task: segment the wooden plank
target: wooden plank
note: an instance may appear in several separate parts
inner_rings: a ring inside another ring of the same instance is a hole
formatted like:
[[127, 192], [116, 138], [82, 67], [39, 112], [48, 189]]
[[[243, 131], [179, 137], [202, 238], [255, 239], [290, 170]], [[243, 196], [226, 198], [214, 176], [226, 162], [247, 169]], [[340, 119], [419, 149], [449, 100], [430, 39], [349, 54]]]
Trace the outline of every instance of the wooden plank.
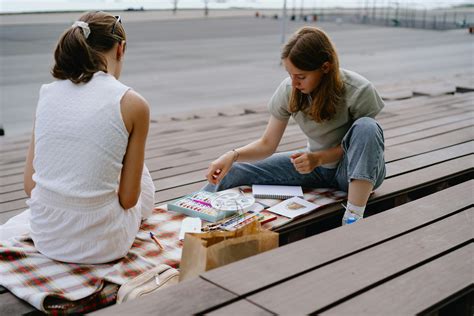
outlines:
[[[171, 200], [200, 189], [205, 185], [204, 175], [201, 179], [203, 180], [189, 183], [189, 178], [185, 185], [176, 184], [176, 185], [162, 190], [158, 190], [156, 195], [157, 203], [158, 204]], [[423, 171], [422, 175], [415, 176], [417, 180], [424, 179], [428, 182], [440, 177], [447, 176], [445, 171], [449, 170], [459, 172], [467, 168], [462, 166], [472, 166], [472, 159], [464, 159], [456, 160], [459, 164], [455, 165], [451, 162], [442, 163], [445, 169], [435, 173], [429, 174]], [[404, 183], [400, 182], [393, 187], [388, 187], [388, 181], [385, 181], [374, 196], [380, 197], [386, 194], [390, 194], [392, 195], [399, 190], [398, 188], [405, 185], [405, 183], [420, 183], [420, 181], [413, 182], [411, 178], [409, 180], [399, 180], [402, 181], [409, 181]], [[26, 208], [25, 199], [26, 198], [0, 204], [0, 213], [2, 212], [22, 209]], [[409, 156], [410, 152], [402, 148], [402, 153], [394, 153], [400, 157], [404, 154]], [[451, 141], [457, 138], [453, 137], [449, 138], [442, 134], [443, 141]], [[417, 146], [409, 145], [415, 150], [426, 149], [421, 145]], [[435, 147], [442, 142], [436, 142], [431, 140], [430, 144]], [[431, 172], [433, 168], [429, 167]], [[384, 192], [381, 190], [387, 188]], [[294, 222], [300, 224], [297, 220]], [[290, 223], [288, 227], [294, 224]], [[390, 156], [389, 152], [386, 156]], [[433, 177], [436, 175], [440, 175], [437, 177]], [[311, 220], [311, 216], [307, 220]], [[7, 220], [4, 217], [3, 220]]]
[[[467, 119], [454, 123], [455, 125], [450, 124], [425, 131], [416, 132], [400, 137], [401, 138], [396, 137], [396, 141], [393, 140], [394, 138], [387, 137], [385, 142], [387, 147], [392, 145], [404, 143], [421, 138], [426, 138], [434, 135], [436, 136], [448, 132], [452, 132], [459, 129], [472, 126], [471, 120]], [[152, 178], [156, 180], [169, 176], [177, 176], [185, 173], [207, 169], [210, 159], [198, 161], [180, 165], [179, 168], [172, 168], [166, 166], [166, 162], [160, 161], [162, 166], [167, 168], [163, 170], [155, 170], [151, 169]], [[23, 179], [23, 165], [16, 170], [16, 173], [9, 176], [10, 177], [2, 177], [2, 183], [5, 185], [9, 184], [22, 183]], [[290, 145], [290, 149], [296, 149], [292, 147], [305, 146], [305, 141], [303, 136], [297, 144]], [[285, 137], [282, 141], [282, 146], [280, 146], [279, 150], [289, 149], [283, 146], [291, 139], [289, 137]], [[5, 192], [6, 190], [4, 186], [0, 186], [0, 194]], [[14, 171], [7, 170], [3, 176], [8, 175]], [[22, 190], [22, 186], [18, 186], [18, 190]], [[192, 160], [192, 157], [186, 159]]]
[[[17, 190], [22, 190], [21, 188], [22, 176], [21, 174], [17, 174], [16, 178], [15, 176], [3, 178], [3, 183], [4, 183], [8, 186], [10, 185], [4, 181], [16, 181], [16, 182], [12, 184], [17, 184]], [[169, 166], [165, 166], [167, 167], [166, 171], [169, 175], [170, 174], [174, 173], [178, 175], [187, 173], [192, 170], [193, 167], [188, 164], [187, 166], [188, 170], [181, 172], [177, 169], [173, 170], [173, 168], [169, 168]], [[184, 162], [188, 160], [195, 159], [194, 157], [189, 157], [189, 152], [187, 155], [183, 157], [183, 161], [179, 161], [179, 159], [175, 159], [176, 157], [174, 156], [168, 158], [175, 163], [178, 162], [179, 164], [183, 164]], [[170, 187], [171, 186], [178, 186], [174, 183], [176, 183], [175, 179], [167, 179], [163, 185], [164, 186], [158, 189], [165, 189]], [[285, 149], [295, 149], [300, 147], [298, 146], [303, 146], [305, 142], [303, 139], [298, 143], [296, 145], [295, 143], [289, 144], [287, 146], [291, 148], [286, 148], [284, 147], [285, 145], [282, 146], [282, 149], [287, 150]], [[199, 161], [196, 163], [203, 163], [203, 161], [209, 162], [211, 160], [208, 156], [204, 157], [204, 155], [200, 155], [203, 157], [200, 159], [206, 159], [204, 160]], [[16, 195], [11, 198], [9, 196], [8, 200], [15, 199], [19, 198], [17, 197], [19, 196], [15, 196], [19, 194], [23, 196], [23, 198], [27, 198], [26, 197], [23, 193], [18, 193], [17, 191]], [[19, 202], [14, 204], [13, 208], [17, 209], [21, 207], [23, 207], [24, 203], [20, 205], [21, 201]], [[206, 167], [200, 167], [203, 169], [196, 169], [195, 171], [197, 175], [198, 173], [200, 178], [201, 176], [199, 170], [205, 170]], [[5, 186], [1, 186], [3, 187], [0, 187], [0, 192], [4, 193], [6, 189], [7, 190]], [[156, 161], [161, 165], [165, 165], [168, 163], [165, 161], [159, 161], [161, 162]], [[388, 149], [387, 156], [387, 158], [391, 158], [390, 157], [390, 149]], [[418, 144], [412, 144], [412, 147], [417, 148], [419, 148]], [[471, 135], [463, 136], [460, 137], [468, 137]], [[450, 137], [444, 137], [446, 138], [453, 139]], [[203, 176], [199, 179], [203, 180]], [[432, 144], [436, 144], [433, 141]], [[166, 181], [169, 181], [168, 185]], [[439, 140], [437, 143], [440, 144]], [[403, 154], [401, 155], [405, 154], [407, 153], [401, 153]], [[216, 155], [218, 154], [216, 151]], [[207, 162], [206, 164], [203, 165], [207, 165]], [[390, 161], [389, 159], [387, 160]], [[160, 177], [155, 177], [158, 178]]]
[[414, 98], [406, 100], [396, 101], [391, 101], [385, 102], [386, 106], [383, 110], [394, 110], [399, 113], [405, 113], [405, 111], [409, 112], [416, 108], [424, 108], [424, 109], [448, 106], [451, 104], [456, 104], [468, 100], [473, 95], [465, 94], [457, 94], [453, 95], [445, 95], [433, 97], [422, 96], [418, 96]]
[[432, 261], [383, 284], [350, 299], [320, 314], [325, 315], [415, 315], [443, 301], [454, 293], [458, 293], [474, 283], [474, 276], [472, 272], [474, 247], [472, 243]]
[[9, 292], [4, 293], [0, 294], [0, 315], [20, 315], [31, 312], [36, 310], [35, 308], [26, 302], [18, 298]]
[[[201, 277], [225, 288], [239, 295], [243, 295], [276, 283], [284, 279], [297, 275], [315, 267], [320, 266], [341, 258], [348, 254], [370, 246], [421, 226], [455, 212], [472, 203], [471, 190], [474, 181], [469, 181], [401, 206], [365, 219], [356, 225], [339, 227], [330, 231], [289, 244], [259, 255], [251, 257], [205, 273]], [[350, 228], [351, 240], [346, 239]], [[436, 209], [431, 207], [431, 205], [437, 205]]]
[[[397, 151], [395, 159], [399, 159], [407, 155], [413, 155], [448, 146], [459, 143], [468, 141], [472, 139], [472, 133], [470, 128], [466, 128], [424, 139], [421, 139], [410, 143], [387, 148], [386, 151], [386, 158], [391, 154], [390, 150]], [[172, 156], [161, 159], [146, 161], [150, 170], [158, 170], [164, 166], [168, 167], [176, 167], [194, 162], [205, 161], [209, 162], [216, 158], [226, 150], [225, 148], [206, 148], [201, 150], [197, 150], [186, 154]], [[278, 148], [279, 151], [289, 151], [303, 148], [306, 144], [306, 139], [301, 138], [295, 142], [289, 142], [283, 141]], [[243, 140], [238, 143], [229, 144], [227, 149], [233, 148], [247, 144], [249, 140]], [[387, 158], [386, 161], [390, 161], [390, 157]]]
[[384, 130], [393, 128], [397, 127], [408, 126], [429, 120], [433, 120], [448, 116], [461, 114], [464, 113], [470, 113], [468, 104], [466, 108], [456, 109], [445, 109], [434, 112], [422, 112], [416, 115], [409, 117], [393, 117], [391, 122], [387, 122], [388, 120], [380, 122]]
[[[205, 144], [201, 141], [198, 141], [186, 148], [177, 147], [169, 149], [168, 152], [160, 150], [158, 151], [153, 151], [147, 150], [146, 155], [146, 162], [151, 172], [165, 167], [186, 165], [198, 159], [204, 161], [210, 162], [214, 154], [215, 158], [227, 150], [247, 144], [249, 137], [245, 135], [236, 138], [234, 143], [224, 138], [219, 138], [212, 140], [207, 140]], [[4, 185], [18, 183], [23, 181], [23, 168], [16, 170], [20, 171], [15, 174], [2, 177], [2, 184]], [[293, 128], [293, 130], [290, 129], [281, 142], [282, 144], [299, 139], [305, 139], [300, 131]]]
[[[167, 151], [162, 147], [166, 147], [166, 138], [160, 137], [155, 141], [157, 135], [150, 134], [148, 147], [151, 149], [161, 150], [162, 153]], [[10, 161], [14, 162], [19, 160], [20, 158], [23, 159], [26, 151], [26, 146], [16, 153], [14, 152], [8, 152], [8, 154], [4, 154], [3, 157], [6, 161]], [[256, 124], [259, 131], [265, 127], [268, 114], [265, 116], [259, 117], [260, 123], [258, 127], [258, 124], [252, 123], [249, 125], [254, 129]], [[189, 143], [191, 142], [189, 132], [183, 133], [186, 131], [182, 129], [182, 133], [181, 137]], [[396, 124], [400, 124], [400, 122], [405, 122], [407, 120], [401, 120], [399, 117], [393, 120]], [[201, 126], [206, 123], [206, 121], [194, 120], [199, 122], [196, 125]], [[169, 144], [173, 144], [174, 139], [178, 135], [173, 135], [172, 139]], [[254, 115], [247, 115], [247, 119], [257, 119], [251, 116]], [[237, 126], [241, 130], [246, 130], [249, 128], [242, 128], [245, 126]], [[427, 118], [424, 113], [419, 113], [423, 116], [423, 120]], [[235, 132], [235, 130], [228, 130], [229, 133]], [[440, 113], [435, 113], [436, 116], [439, 117]], [[241, 117], [233, 118], [233, 120]], [[233, 124], [231, 120], [230, 124]], [[213, 124], [215, 127], [215, 122]], [[410, 118], [413, 119], [413, 117]], [[387, 122], [384, 123], [387, 124]]]
[[[397, 161], [391, 163], [387, 163], [387, 174], [385, 182], [389, 181], [388, 179], [398, 175], [431, 165], [443, 162], [447, 160], [466, 155], [472, 152], [472, 142], [468, 142], [439, 150]], [[167, 200], [165, 195], [171, 190], [178, 192], [176, 186], [181, 187], [189, 188], [189, 183], [192, 183], [192, 187], [194, 191], [200, 189], [206, 183], [203, 179], [204, 170], [193, 172], [183, 175], [181, 180], [176, 179], [176, 177], [171, 177], [167, 179], [158, 180], [156, 185], [158, 189], [162, 188], [163, 183], [168, 184], [163, 190], [158, 190], [157, 197], [157, 205]], [[26, 202], [26, 195], [22, 190], [7, 194], [0, 194], [0, 199], [4, 201], [0, 206], [0, 223], [4, 223], [8, 218], [17, 214], [27, 208]], [[12, 198], [8, 203], [4, 202], [10, 197]], [[193, 191], [184, 191], [183, 195]], [[21, 196], [20, 199], [12, 199], [17, 196]], [[404, 185], [402, 181], [400, 184]]]
[[194, 192], [200, 189], [204, 186], [206, 182], [204, 181], [200, 181], [202, 182], [192, 183], [188, 184], [184, 186], [181, 186], [164, 190], [158, 191], [155, 194], [156, 204], [160, 204], [183, 196], [192, 192]]
[[[473, 148], [474, 143], [469, 142], [426, 153], [414, 156], [409, 159], [406, 159], [395, 161], [397, 163], [387, 163], [387, 168], [391, 171], [391, 177], [402, 172], [406, 172], [431, 165], [437, 163], [471, 153]], [[186, 183], [203, 181], [206, 171], [208, 165], [205, 165], [205, 167], [200, 169], [181, 174], [181, 173], [174, 176], [154, 180], [154, 183], [157, 190], [162, 190], [174, 186], [181, 185], [185, 185]]]
[[123, 304], [113, 306], [95, 312], [90, 315], [109, 315], [113, 316], [124, 315], [154, 315], [158, 314], [163, 315], [189, 315], [196, 314], [223, 303], [237, 298], [237, 296], [206, 281], [198, 278], [192, 280], [183, 282], [155, 293], [131, 301]]
[[422, 168], [445, 161], [471, 154], [474, 148], [474, 141], [468, 142], [440, 149], [414, 156], [404, 159], [391, 162], [386, 164], [386, 179], [396, 176], [400, 174], [412, 171], [417, 169]]
[[[153, 155], [154, 151], [151, 149], [155, 149], [160, 153], [164, 154], [168, 153], [166, 148], [166, 144], [163, 143], [166, 142], [166, 138], [161, 136], [156, 140], [156, 144], [153, 146], [154, 139], [158, 138], [152, 136], [159, 136], [157, 135], [149, 135], [149, 141], [147, 147], [147, 156], [155, 157]], [[20, 156], [15, 155], [16, 158], [9, 157], [15, 160], [19, 159], [23, 160], [26, 153], [26, 146], [19, 154]], [[190, 137], [189, 132], [182, 135], [186, 143], [193, 143], [193, 141]], [[170, 138], [170, 143], [174, 147], [176, 147], [176, 143], [177, 139], [174, 139], [178, 136], [174, 135], [171, 137], [167, 137]], [[394, 122], [403, 122], [406, 120], [402, 120], [398, 118]], [[265, 122], [263, 122], [262, 127], [258, 127], [260, 131], [265, 126]], [[176, 150], [181, 151], [183, 150], [183, 148], [179, 149], [179, 146]], [[235, 131], [228, 131], [231, 133], [235, 134]], [[426, 119], [425, 115], [422, 119]], [[215, 137], [215, 133], [211, 135]], [[207, 137], [211, 137], [210, 133]], [[203, 135], [199, 136], [199, 140]], [[172, 150], [172, 148], [171, 148], [167, 150]], [[218, 134], [221, 136], [223, 135]], [[248, 129], [243, 129], [246, 130]]]
[[[180, 144], [174, 144], [173, 146], [167, 147], [160, 146], [153, 148], [147, 148], [147, 159], [156, 157], [172, 155], [176, 153], [185, 152], [206, 148], [221, 147], [227, 147], [227, 144], [238, 143], [244, 140], [248, 142], [249, 139], [258, 138], [258, 135], [262, 134], [265, 127], [264, 125], [256, 129], [238, 132], [237, 131], [233, 131], [232, 135], [227, 136], [223, 135], [219, 135], [219, 137], [214, 136], [213, 138], [206, 139], [202, 139], [198, 133], [196, 139], [187, 141], [190, 143]], [[295, 128], [289, 128], [285, 134], [286, 139], [293, 138], [300, 138], [304, 137], [301, 131]]]
[[[410, 192], [415, 191], [420, 188], [452, 178], [459, 174], [464, 174], [474, 167], [473, 155], [472, 155], [448, 161], [435, 165], [385, 180], [369, 199], [368, 205], [392, 199], [397, 196]], [[344, 209], [338, 204], [323, 208], [316, 212], [308, 214], [301, 218], [288, 223], [276, 230], [281, 234], [286, 234], [291, 231], [310, 225], [327, 217], [338, 214], [342, 217]]]
[[[445, 96], [433, 98], [414, 98], [410, 100], [401, 101], [393, 102], [386, 102], [386, 106], [383, 111], [398, 116], [410, 117], [421, 113], [434, 112], [444, 109], [453, 109], [452, 105], [461, 105], [463, 108], [470, 98], [469, 95], [456, 95], [454, 96]], [[394, 121], [395, 116], [387, 119], [389, 121]]]
[[23, 190], [23, 181], [17, 183], [1, 186], [0, 187], [0, 193], [4, 193], [13, 192], [19, 190]]
[[233, 315], [242, 315], [249, 316], [256, 315], [254, 316], [261, 315], [274, 315], [274, 314], [249, 302], [244, 299], [235, 302], [210, 312], [204, 313], [207, 315], [211, 315], [216, 316], [220, 315], [224, 316]]
[[21, 199], [23, 199], [27, 197], [25, 192], [23, 191], [25, 190], [19, 190], [15, 191], [6, 193], [0, 193], [0, 203], [4, 203], [10, 201]]
[[390, 114], [390, 117], [383, 118], [387, 123], [391, 123], [396, 122], [397, 117], [409, 118], [413, 118], [432, 113], [436, 113], [442, 111], [453, 111], [461, 109], [468, 111], [470, 102], [468, 97], [464, 96], [456, 98], [452, 97], [448, 100], [443, 101], [437, 98], [427, 99], [427, 102], [413, 103], [408, 103], [400, 106], [400, 105], [387, 104], [383, 111]]
[[[472, 142], [462, 144], [449, 147], [417, 156], [402, 160], [396, 163], [387, 163], [387, 178], [398, 173], [405, 172], [436, 163], [462, 155], [469, 154], [466, 151], [472, 150]], [[160, 190], [184, 184], [190, 182], [198, 182], [204, 180], [204, 175], [208, 165], [208, 162], [201, 162], [201, 167], [194, 165], [189, 166], [189, 171], [185, 169], [183, 173], [164, 179], [159, 177], [152, 173], [153, 178], [159, 180], [155, 180], [157, 189]], [[21, 199], [26, 199], [26, 196], [22, 189], [22, 186], [19, 186], [17, 191], [6, 193], [0, 193], [0, 202], [3, 203], [7, 201], [11, 201]], [[171, 171], [171, 168], [166, 170], [170, 174], [178, 173], [176, 171]]]
[[[318, 313], [326, 307], [344, 298], [354, 295], [358, 292], [367, 290], [378, 283], [383, 282], [438, 256], [471, 241], [472, 237], [472, 231], [473, 209], [471, 208], [396, 238], [309, 272], [247, 297], [247, 299], [277, 314], [303, 314]], [[312, 251], [324, 252], [326, 248], [341, 247], [339, 243], [332, 242], [321, 248], [316, 248]], [[352, 243], [353, 235], [351, 226], [347, 226], [347, 232], [345, 243]], [[387, 226], [381, 225], [378, 229], [385, 229]]]
[[427, 129], [408, 134], [392, 137], [385, 137], [385, 146], [389, 147], [394, 145], [406, 143], [424, 138], [426, 138], [440, 135], [445, 133], [450, 132], [468, 127], [472, 128], [473, 124], [471, 119], [466, 119], [466, 120], [455, 122], [451, 124], [448, 124], [437, 127]]
[[435, 96], [447, 94], [454, 94], [456, 91], [456, 86], [446, 82], [440, 82], [442, 83], [436, 82], [438, 83], [424, 84], [416, 85], [413, 89], [414, 96], [415, 95], [424, 95]]
[[427, 138], [414, 141], [407, 143], [399, 144], [392, 146], [386, 148], [385, 152], [386, 162], [388, 162], [424, 153], [442, 148], [451, 146], [472, 140], [472, 130], [469, 126], [462, 129]]
[[423, 130], [430, 129], [444, 125], [451, 124], [468, 120], [472, 117], [472, 112], [471, 115], [466, 116], [466, 113], [462, 113], [462, 114], [446, 116], [434, 120], [430, 120], [422, 122], [412, 125], [389, 129], [384, 132], [384, 136], [387, 140], [387, 138], [398, 137], [402, 136]]
[[[464, 172], [468, 169], [473, 167], [473, 160], [471, 155], [470, 157], [453, 160], [418, 170], [408, 175], [404, 175], [385, 181], [376, 191], [372, 199], [377, 196], [376, 201], [384, 198], [388, 199], [402, 192], [408, 192], [415, 189], [421, 185], [425, 185], [431, 182], [447, 178], [457, 173]], [[206, 181], [202, 181], [160, 191], [162, 193], [158, 198], [157, 203], [159, 203], [177, 198], [201, 188], [205, 185]], [[287, 227], [290, 227], [294, 224], [299, 225], [301, 219], [289, 223]], [[306, 217], [310, 222], [312, 213]], [[317, 214], [322, 214], [323, 210]]]
[[413, 93], [411, 90], [407, 89], [393, 89], [395, 90], [391, 90], [379, 91], [380, 95], [383, 100], [399, 100], [411, 98], [413, 97]]

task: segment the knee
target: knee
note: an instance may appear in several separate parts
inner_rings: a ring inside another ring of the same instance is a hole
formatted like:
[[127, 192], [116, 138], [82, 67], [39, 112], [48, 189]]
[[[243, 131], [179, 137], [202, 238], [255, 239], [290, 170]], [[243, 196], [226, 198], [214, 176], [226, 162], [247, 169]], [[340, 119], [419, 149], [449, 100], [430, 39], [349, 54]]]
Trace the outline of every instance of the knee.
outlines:
[[383, 131], [381, 127], [375, 119], [368, 117], [364, 117], [356, 120], [353, 124], [348, 132], [345, 136], [343, 140], [343, 145], [346, 150], [353, 144], [356, 143], [360, 146], [373, 146], [378, 147], [384, 150], [384, 138]]
[[372, 134], [375, 133], [382, 132], [382, 129], [376, 120], [372, 118], [368, 117], [364, 117], [357, 119], [353, 124], [354, 129], [355, 129], [360, 132]]
[[353, 132], [359, 136], [368, 139], [377, 140], [383, 143], [384, 139], [383, 131], [381, 127], [378, 122], [374, 119], [369, 117], [363, 117], [356, 120], [353, 124]]

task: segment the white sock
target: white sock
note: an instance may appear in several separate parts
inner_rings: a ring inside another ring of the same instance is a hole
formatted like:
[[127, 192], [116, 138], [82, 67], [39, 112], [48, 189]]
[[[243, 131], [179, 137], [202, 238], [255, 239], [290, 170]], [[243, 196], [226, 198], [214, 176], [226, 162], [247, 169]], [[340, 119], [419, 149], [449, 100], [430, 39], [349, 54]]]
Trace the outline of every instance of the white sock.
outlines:
[[347, 204], [346, 210], [348, 210], [352, 213], [354, 213], [361, 217], [362, 219], [366, 206], [367, 205], [362, 206], [358, 206], [354, 205], [348, 201]]

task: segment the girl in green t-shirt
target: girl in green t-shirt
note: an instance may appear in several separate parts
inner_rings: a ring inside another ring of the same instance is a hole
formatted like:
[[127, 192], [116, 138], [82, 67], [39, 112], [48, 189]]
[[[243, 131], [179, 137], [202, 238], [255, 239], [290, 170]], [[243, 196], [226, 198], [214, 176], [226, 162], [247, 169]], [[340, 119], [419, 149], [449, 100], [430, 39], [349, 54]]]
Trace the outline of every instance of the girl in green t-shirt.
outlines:
[[[384, 147], [383, 131], [374, 118], [385, 105], [371, 83], [363, 77], [353, 72], [340, 68], [337, 53], [329, 37], [320, 29], [313, 27], [303, 27], [292, 36], [284, 47], [281, 55], [282, 61], [289, 75], [278, 87], [269, 103], [270, 118], [265, 131], [259, 139], [249, 144], [225, 153], [210, 164], [207, 173], [208, 184], [203, 190], [216, 191], [242, 185], [262, 184], [299, 185], [309, 187], [335, 187], [348, 193], [348, 201], [343, 223], [351, 216], [357, 220], [362, 218], [370, 193], [382, 183], [385, 176]], [[291, 116], [308, 138], [308, 148], [304, 151], [275, 153]]]

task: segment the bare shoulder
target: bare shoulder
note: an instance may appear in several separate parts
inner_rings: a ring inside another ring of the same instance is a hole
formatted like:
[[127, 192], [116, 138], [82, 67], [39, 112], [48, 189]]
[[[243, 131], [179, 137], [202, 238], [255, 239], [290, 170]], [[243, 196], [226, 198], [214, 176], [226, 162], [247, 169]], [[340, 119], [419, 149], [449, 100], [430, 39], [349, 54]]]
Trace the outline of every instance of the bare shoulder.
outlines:
[[149, 116], [150, 114], [149, 105], [145, 98], [135, 91], [130, 89], [126, 92], [121, 101], [121, 111], [124, 122], [129, 133], [137, 123], [149, 122]]

